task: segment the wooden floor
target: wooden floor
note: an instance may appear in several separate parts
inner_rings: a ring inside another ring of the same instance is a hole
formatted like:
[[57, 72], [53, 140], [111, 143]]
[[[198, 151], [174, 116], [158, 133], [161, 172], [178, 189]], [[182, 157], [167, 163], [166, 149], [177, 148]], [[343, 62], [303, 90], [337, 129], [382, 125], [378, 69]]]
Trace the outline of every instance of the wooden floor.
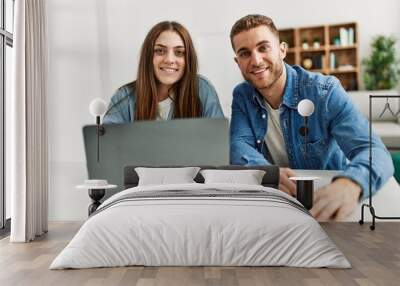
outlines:
[[400, 285], [400, 222], [378, 222], [376, 230], [370, 231], [368, 225], [361, 226], [356, 223], [323, 223], [323, 227], [349, 260], [354, 268], [348, 270], [332, 269], [312, 269], [281, 267], [131, 267], [76, 270], [48, 270], [49, 265], [54, 258], [59, 253], [80, 227], [80, 223], [52, 223], [48, 234], [32, 243], [24, 244], [10, 244], [7, 238], [0, 241], [0, 286], [35, 285], [66, 285], [70, 286], [81, 285], [138, 285], [142, 286], [159, 285], [175, 286], [182, 285], [225, 285], [229, 286], [240, 285], [333, 285]]

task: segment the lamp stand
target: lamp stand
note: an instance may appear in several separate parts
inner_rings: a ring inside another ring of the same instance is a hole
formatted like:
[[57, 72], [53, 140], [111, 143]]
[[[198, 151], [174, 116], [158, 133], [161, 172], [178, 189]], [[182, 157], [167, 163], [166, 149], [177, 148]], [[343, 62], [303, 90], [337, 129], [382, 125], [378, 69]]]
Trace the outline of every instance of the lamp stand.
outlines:
[[100, 116], [96, 116], [96, 124], [97, 144], [97, 162], [99, 162], [99, 152], [100, 154], [99, 148], [100, 150], [99, 143], [99, 136], [103, 136], [105, 134], [105, 130], [104, 126], [100, 125]]
[[104, 197], [105, 193], [105, 189], [89, 189], [88, 192], [89, 196], [92, 200], [92, 204], [89, 205], [88, 209], [88, 213], [89, 217], [93, 212], [95, 212], [100, 205], [101, 204], [100, 200]]
[[300, 127], [299, 132], [304, 138], [305, 142], [304, 146], [305, 150], [305, 156], [303, 157], [307, 158], [307, 150], [308, 128], [308, 116], [304, 116], [304, 120], [305, 124], [304, 126]]

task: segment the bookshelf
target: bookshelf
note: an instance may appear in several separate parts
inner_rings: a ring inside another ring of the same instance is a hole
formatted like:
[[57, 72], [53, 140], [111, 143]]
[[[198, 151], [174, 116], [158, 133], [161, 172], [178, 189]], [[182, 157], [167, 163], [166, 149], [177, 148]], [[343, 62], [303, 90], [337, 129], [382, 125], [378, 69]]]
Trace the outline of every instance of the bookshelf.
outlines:
[[288, 44], [287, 54], [285, 60], [290, 65], [299, 65], [308, 70], [312, 71], [335, 76], [339, 79], [346, 90], [358, 90], [359, 86], [360, 64], [359, 65], [357, 23], [352, 22], [330, 25], [325, 25], [306, 27], [292, 28], [279, 30], [280, 36], [280, 40]]

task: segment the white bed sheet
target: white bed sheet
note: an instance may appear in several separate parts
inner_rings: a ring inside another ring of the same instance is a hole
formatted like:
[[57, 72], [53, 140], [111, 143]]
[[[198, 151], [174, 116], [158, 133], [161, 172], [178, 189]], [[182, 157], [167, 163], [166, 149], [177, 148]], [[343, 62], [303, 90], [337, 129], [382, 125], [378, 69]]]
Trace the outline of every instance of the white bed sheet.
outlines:
[[[52, 263], [49, 269], [105, 267], [134, 265], [157, 266], [202, 266], [206, 265], [223, 266], [280, 266], [350, 268], [349, 262], [326, 234], [315, 219], [295, 207], [277, 202], [254, 198], [187, 198], [147, 199], [120, 202], [100, 212], [87, 220], [73, 239]], [[176, 185], [135, 187], [116, 194], [101, 205], [100, 208], [117, 198], [133, 192], [143, 192], [153, 190], [194, 190], [215, 189], [231, 191], [236, 190], [261, 190], [289, 198], [294, 199], [277, 190], [260, 186], [231, 184], [180, 184]]]

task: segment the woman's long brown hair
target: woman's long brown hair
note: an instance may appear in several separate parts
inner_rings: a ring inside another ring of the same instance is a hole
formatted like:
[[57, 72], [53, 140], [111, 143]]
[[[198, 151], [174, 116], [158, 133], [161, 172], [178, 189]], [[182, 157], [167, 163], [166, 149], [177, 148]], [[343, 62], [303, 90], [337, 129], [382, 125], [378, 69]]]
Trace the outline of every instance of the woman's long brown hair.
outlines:
[[192, 40], [187, 30], [180, 24], [176, 22], [165, 21], [157, 24], [150, 30], [145, 39], [141, 49], [137, 78], [135, 83], [136, 95], [136, 101], [135, 120], [151, 120], [156, 119], [158, 99], [157, 98], [157, 80], [155, 76], [153, 64], [154, 46], [156, 40], [161, 33], [165, 31], [174, 31], [180, 36], [184, 44], [185, 50], [185, 69], [181, 79], [172, 87], [175, 93], [174, 106], [174, 118], [186, 118], [201, 117], [202, 113], [197, 80], [197, 72], [198, 64], [196, 54]]

